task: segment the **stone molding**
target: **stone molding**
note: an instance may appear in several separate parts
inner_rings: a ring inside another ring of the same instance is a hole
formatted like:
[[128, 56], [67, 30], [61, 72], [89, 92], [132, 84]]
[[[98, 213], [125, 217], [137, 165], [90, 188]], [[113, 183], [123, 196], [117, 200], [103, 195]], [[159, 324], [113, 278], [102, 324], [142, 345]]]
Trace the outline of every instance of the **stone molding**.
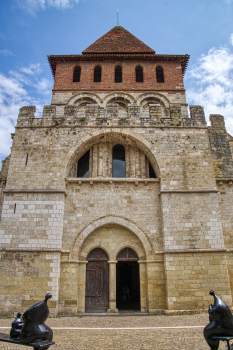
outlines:
[[[114, 216], [110, 215], [112, 216], [108, 216], [101, 218], [100, 218], [92, 222], [77, 234], [71, 246], [71, 256], [73, 256], [73, 252], [75, 247], [75, 244], [78, 239], [82, 241], [82, 243], [83, 243], [86, 238], [94, 231], [102, 226], [104, 226], [108, 224], [113, 224], [125, 227], [127, 229], [133, 233], [139, 238], [146, 253], [146, 256], [149, 256], [154, 255], [154, 251], [153, 246], [150, 240], [145, 232], [139, 227], [134, 223], [128, 219], [122, 217]], [[77, 257], [78, 256], [82, 249], [82, 244], [81, 245], [76, 252]]]

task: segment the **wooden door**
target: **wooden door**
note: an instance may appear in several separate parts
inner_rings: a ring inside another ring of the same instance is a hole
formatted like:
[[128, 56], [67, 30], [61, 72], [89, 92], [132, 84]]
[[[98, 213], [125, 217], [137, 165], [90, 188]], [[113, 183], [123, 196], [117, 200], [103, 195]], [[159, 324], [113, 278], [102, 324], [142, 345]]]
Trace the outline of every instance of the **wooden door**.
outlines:
[[106, 312], [109, 307], [109, 274], [108, 261], [99, 259], [92, 260], [92, 259], [89, 260], [86, 266], [86, 284], [85, 307], [85, 312]]

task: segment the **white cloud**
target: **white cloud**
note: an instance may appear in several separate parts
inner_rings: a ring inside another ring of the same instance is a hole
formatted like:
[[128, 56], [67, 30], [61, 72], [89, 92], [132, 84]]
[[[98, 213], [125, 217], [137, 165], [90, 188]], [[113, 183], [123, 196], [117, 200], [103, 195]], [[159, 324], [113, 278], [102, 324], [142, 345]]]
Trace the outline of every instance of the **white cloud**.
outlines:
[[230, 37], [230, 41], [232, 46], [233, 46], [233, 32]]
[[230, 47], [225, 46], [218, 48], [211, 48], [207, 54], [203, 54], [197, 61], [187, 72], [186, 78], [187, 100], [188, 104], [195, 104], [204, 106], [207, 122], [209, 118], [209, 114], [220, 114], [224, 116], [227, 129], [228, 132], [233, 135], [233, 57], [233, 53]]
[[3, 56], [8, 56], [13, 55], [12, 52], [7, 49], [3, 49], [5, 50], [0, 50], [0, 55]]
[[26, 9], [31, 13], [33, 14], [40, 9], [45, 9], [49, 7], [53, 7], [59, 9], [72, 8], [74, 4], [76, 4], [80, 1], [78, 0], [17, 0], [20, 7]]
[[29, 105], [36, 105], [37, 112], [35, 116], [41, 116], [42, 109], [44, 104], [49, 104], [51, 95], [52, 82], [42, 77], [39, 77], [40, 72], [42, 71], [39, 64], [33, 64], [28, 67], [22, 67], [17, 70], [11, 71], [7, 75], [0, 72], [0, 158], [4, 159], [8, 155], [10, 154], [10, 149], [12, 142], [10, 134], [14, 132], [14, 128], [16, 124], [19, 110], [22, 106]]

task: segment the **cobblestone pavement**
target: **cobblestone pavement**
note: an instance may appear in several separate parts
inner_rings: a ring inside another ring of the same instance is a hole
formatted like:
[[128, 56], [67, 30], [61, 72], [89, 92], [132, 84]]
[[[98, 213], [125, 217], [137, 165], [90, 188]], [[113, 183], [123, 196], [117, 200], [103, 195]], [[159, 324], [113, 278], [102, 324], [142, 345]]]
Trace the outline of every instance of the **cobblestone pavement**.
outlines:
[[[197, 315], [169, 316], [94, 316], [72, 317], [50, 318], [45, 323], [53, 329], [55, 345], [50, 347], [51, 350], [71, 350], [75, 349], [82, 350], [129, 350], [133, 349], [138, 350], [153, 350], [162, 349], [183, 350], [193, 349], [198, 350], [210, 350], [203, 337], [203, 328], [208, 322], [208, 314], [201, 314]], [[0, 343], [0, 350], [28, 350], [28, 347], [11, 345], [7, 343]], [[12, 319], [0, 319], [0, 327], [10, 327]], [[225, 343], [221, 342], [218, 350], [226, 350], [227, 348]], [[9, 333], [9, 329], [0, 328], [0, 332], [5, 333]]]

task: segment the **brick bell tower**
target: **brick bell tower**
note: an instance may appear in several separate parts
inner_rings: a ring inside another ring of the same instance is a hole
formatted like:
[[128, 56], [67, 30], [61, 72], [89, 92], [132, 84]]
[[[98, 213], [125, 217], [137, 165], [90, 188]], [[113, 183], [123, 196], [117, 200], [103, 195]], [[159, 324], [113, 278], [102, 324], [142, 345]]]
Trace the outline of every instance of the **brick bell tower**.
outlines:
[[202, 106], [190, 106], [190, 117], [187, 108], [183, 78], [189, 59], [189, 55], [168, 55], [158, 54], [122, 27], [116, 26], [84, 50], [81, 55], [52, 55], [48, 56], [54, 80], [51, 105], [44, 106], [42, 118], [34, 118], [35, 106], [23, 106], [20, 110], [10, 156], [4, 160], [0, 178], [0, 198], [1, 214], [0, 229], [1, 287], [0, 311], [4, 316], [27, 307], [43, 297], [49, 291], [54, 295], [49, 309], [55, 314], [73, 314], [89, 312], [102, 312], [117, 313], [126, 307], [122, 303], [122, 289], [128, 287], [130, 295], [129, 309], [143, 312], [156, 313], [184, 310], [206, 309], [209, 303], [208, 295], [209, 289], [215, 289], [222, 298], [231, 305], [233, 284], [233, 277], [230, 268], [233, 254], [232, 221], [232, 194], [233, 169], [231, 148], [232, 138], [226, 131], [223, 116], [211, 115], [211, 126], [207, 126]]

